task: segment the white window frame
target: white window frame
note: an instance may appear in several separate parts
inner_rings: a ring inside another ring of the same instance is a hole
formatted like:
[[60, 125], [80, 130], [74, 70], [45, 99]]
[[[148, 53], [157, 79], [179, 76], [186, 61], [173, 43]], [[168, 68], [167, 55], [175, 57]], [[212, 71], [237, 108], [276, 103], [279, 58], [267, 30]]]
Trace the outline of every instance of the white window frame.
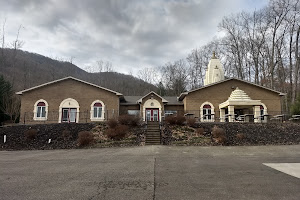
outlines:
[[127, 113], [128, 115], [137, 116], [140, 114], [140, 110], [127, 110]]
[[[92, 102], [91, 106], [90, 117], [91, 121], [104, 121], [105, 117], [105, 103], [104, 105], [103, 101], [99, 100], [94, 100], [96, 101]], [[101, 117], [94, 117], [94, 104], [96, 103], [101, 103], [102, 106]]]
[[177, 113], [177, 111], [175, 110], [165, 110], [164, 113], [165, 117], [166, 116], [176, 115]]
[[[33, 118], [33, 120], [38, 121], [43, 121], [47, 120], [48, 114], [48, 105], [47, 101], [43, 99], [39, 99], [39, 100], [35, 102], [34, 106], [33, 115], [34, 113]], [[37, 117], [38, 107], [43, 107], [41, 106], [36, 106], [41, 102], [45, 103], [45, 117], [39, 116], [41, 117]]]
[[[200, 107], [200, 121], [203, 122], [213, 122], [215, 121], [215, 117], [214, 115], [215, 113], [213, 104], [209, 102], [204, 102]], [[204, 119], [203, 112], [204, 108], [202, 107], [207, 104], [211, 106], [211, 119]]]

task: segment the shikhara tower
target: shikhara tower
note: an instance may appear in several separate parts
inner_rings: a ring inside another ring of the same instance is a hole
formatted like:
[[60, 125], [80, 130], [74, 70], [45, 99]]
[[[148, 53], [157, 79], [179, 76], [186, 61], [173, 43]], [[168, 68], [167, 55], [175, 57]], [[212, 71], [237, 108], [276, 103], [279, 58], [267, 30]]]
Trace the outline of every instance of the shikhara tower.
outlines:
[[222, 65], [219, 59], [215, 57], [215, 52], [213, 52], [213, 55], [210, 61], [209, 62], [208, 66], [206, 70], [205, 78], [204, 82], [204, 86], [217, 82], [224, 80], [224, 70]]

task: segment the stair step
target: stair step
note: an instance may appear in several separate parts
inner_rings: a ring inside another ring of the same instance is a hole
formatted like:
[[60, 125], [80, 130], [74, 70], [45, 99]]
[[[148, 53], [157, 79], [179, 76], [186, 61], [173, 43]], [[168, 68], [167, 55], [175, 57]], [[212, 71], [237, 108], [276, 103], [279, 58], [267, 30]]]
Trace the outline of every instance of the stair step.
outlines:
[[146, 138], [160, 138], [160, 135], [146, 135]]
[[160, 138], [146, 138], [146, 141], [150, 141], [155, 140], [155, 141], [159, 140], [160, 142]]
[[145, 143], [147, 144], [160, 144], [160, 141], [153, 141], [149, 142], [149, 141]]
[[158, 142], [144, 142], [147, 144], [161, 144], [159, 140]]
[[147, 125], [146, 139], [145, 144], [148, 145], [160, 145], [161, 143], [160, 126], [159, 122], [148, 122]]

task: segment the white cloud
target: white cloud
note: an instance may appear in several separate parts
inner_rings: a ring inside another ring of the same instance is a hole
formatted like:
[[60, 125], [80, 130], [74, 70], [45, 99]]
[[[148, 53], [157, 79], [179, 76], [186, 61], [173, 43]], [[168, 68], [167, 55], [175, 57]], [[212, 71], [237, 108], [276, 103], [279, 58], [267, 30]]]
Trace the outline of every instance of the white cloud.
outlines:
[[111, 61], [118, 71], [125, 73], [131, 70], [135, 73], [140, 67], [160, 66], [169, 61], [174, 61], [187, 56], [191, 49], [204, 45], [215, 36], [220, 36], [217, 26], [223, 16], [244, 10], [252, 11], [266, 5], [268, 1], [252, 0], [217, 0], [213, 1], [195, 0], [141, 1], [137, 0], [127, 1], [118, 0], [105, 1], [89, 0], [85, 1], [77, 0], [62, 1], [58, 0], [46, 1], [25, 1], [21, 0], [12, 1], [0, 0], [0, 5], [5, 5], [0, 8], [0, 24], [6, 19], [6, 41], [11, 41], [15, 39], [19, 25], [22, 24], [25, 28], [21, 30], [20, 37], [25, 43], [22, 49], [27, 51], [34, 52], [48, 56], [70, 59], [75, 56], [74, 63], [83, 68], [87, 65], [92, 65], [99, 59]]

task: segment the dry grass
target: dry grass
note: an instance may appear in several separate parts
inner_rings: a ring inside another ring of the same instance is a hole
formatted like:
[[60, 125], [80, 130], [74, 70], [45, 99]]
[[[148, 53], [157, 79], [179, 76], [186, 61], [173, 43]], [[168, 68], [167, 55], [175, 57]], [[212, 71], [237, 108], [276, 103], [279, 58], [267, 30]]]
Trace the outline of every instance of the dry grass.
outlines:
[[195, 132], [197, 136], [201, 136], [204, 135], [204, 128], [197, 128], [195, 131]]

